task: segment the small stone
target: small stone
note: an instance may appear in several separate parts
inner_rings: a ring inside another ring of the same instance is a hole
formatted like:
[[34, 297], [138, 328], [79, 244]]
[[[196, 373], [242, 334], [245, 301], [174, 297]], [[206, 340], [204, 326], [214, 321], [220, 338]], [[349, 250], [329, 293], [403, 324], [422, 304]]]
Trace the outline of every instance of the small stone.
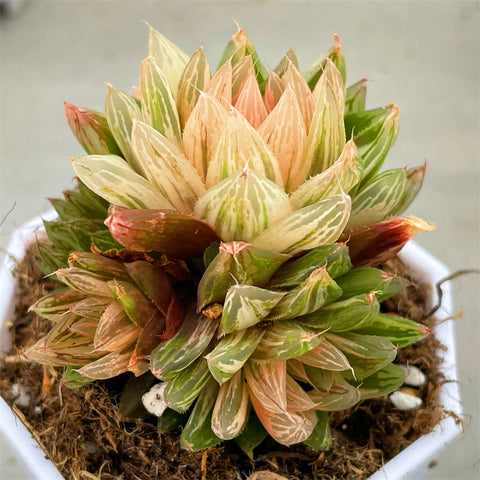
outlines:
[[418, 368], [412, 365], [406, 366], [408, 365], [398, 365], [402, 368], [407, 371], [407, 376], [404, 383], [411, 386], [416, 387], [420, 387], [426, 384], [427, 378], [425, 374]]
[[389, 397], [394, 406], [398, 409], [408, 411], [420, 407], [423, 403], [422, 399], [417, 396], [415, 390], [408, 388], [403, 388], [392, 393]]
[[38, 405], [34, 407], [34, 414], [38, 416], [41, 415], [42, 411], [42, 408]]
[[142, 402], [145, 408], [149, 413], [160, 418], [167, 407], [167, 404], [164, 398], [164, 392], [168, 382], [162, 382], [155, 385], [147, 392], [142, 396]]
[[28, 408], [31, 404], [32, 399], [31, 392], [30, 388], [18, 383], [14, 383], [11, 387], [10, 394], [14, 404], [15, 405], [22, 408]]

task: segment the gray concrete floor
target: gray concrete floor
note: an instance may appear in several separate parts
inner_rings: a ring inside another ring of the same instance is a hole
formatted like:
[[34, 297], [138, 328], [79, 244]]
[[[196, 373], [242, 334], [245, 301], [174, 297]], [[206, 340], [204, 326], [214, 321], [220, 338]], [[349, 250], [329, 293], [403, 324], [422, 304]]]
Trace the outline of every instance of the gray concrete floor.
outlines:
[[[339, 33], [347, 56], [349, 83], [354, 82], [365, 76], [371, 79], [367, 101], [370, 108], [396, 102], [401, 108], [401, 134], [386, 163], [386, 167], [421, 164], [427, 158], [428, 170], [424, 188], [410, 211], [437, 224], [437, 231], [419, 237], [418, 241], [454, 270], [479, 266], [479, 100], [479, 1], [333, 1], [329, 2], [259, 1], [73, 1], [30, 0], [16, 16], [0, 24], [0, 56], [1, 187], [0, 220], [16, 202], [15, 208], [0, 229], [1, 247], [5, 245], [13, 228], [48, 209], [45, 197], [59, 195], [74, 175], [68, 157], [82, 154], [63, 118], [63, 100], [102, 110], [106, 80], [127, 91], [136, 82], [140, 62], [147, 52], [147, 29], [141, 20], [146, 20], [191, 54], [202, 41], [214, 68], [229, 37], [235, 31], [234, 18], [245, 28], [256, 45], [262, 60], [273, 67], [290, 46], [295, 46], [304, 69], [331, 45], [333, 33]], [[467, 427], [464, 435], [441, 454], [426, 479], [476, 479], [480, 477], [479, 363], [479, 277], [469, 276], [453, 282], [457, 313], [463, 308], [463, 318], [457, 321], [458, 365]], [[0, 477], [4, 480], [27, 478], [19, 471], [0, 438]]]

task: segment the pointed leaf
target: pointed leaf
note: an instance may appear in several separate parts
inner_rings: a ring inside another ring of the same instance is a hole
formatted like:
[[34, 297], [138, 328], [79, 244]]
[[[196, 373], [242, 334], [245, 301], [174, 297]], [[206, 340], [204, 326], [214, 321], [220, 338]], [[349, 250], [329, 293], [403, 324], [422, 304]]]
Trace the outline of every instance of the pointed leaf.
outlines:
[[249, 328], [224, 336], [210, 353], [205, 356], [211, 373], [218, 383], [221, 385], [232, 377], [237, 372], [242, 368], [245, 363], [256, 349], [266, 330], [255, 328]]
[[328, 244], [337, 241], [347, 222], [350, 214], [351, 202], [349, 195], [337, 195], [298, 210], [284, 217], [262, 232], [253, 242], [256, 246], [278, 252], [285, 252], [293, 255], [305, 250], [309, 250], [319, 246]]
[[197, 200], [205, 191], [204, 185], [196, 169], [184, 156], [180, 148], [151, 127], [141, 122], [135, 121], [132, 132], [132, 147], [139, 161], [142, 172], [149, 181], [171, 204], [177, 211], [187, 214], [191, 214]]
[[398, 215], [407, 209], [416, 197], [420, 190], [423, 184], [426, 168], [426, 161], [424, 165], [414, 168], [406, 170], [406, 182], [403, 194], [401, 201], [397, 204], [397, 208], [392, 211], [390, 215]]
[[232, 66], [231, 62], [226, 62], [214, 75], [205, 87], [205, 93], [212, 97], [227, 109], [231, 109], [232, 99]]
[[327, 340], [323, 339], [320, 345], [314, 348], [301, 356], [297, 357], [297, 360], [305, 364], [313, 367], [331, 371], [340, 371], [351, 370], [352, 368], [348, 360], [342, 352], [341, 350], [336, 347]]
[[330, 448], [332, 442], [332, 438], [329, 420], [329, 416], [327, 412], [316, 411], [317, 423], [309, 438], [302, 443], [317, 451], [328, 451]]
[[290, 205], [288, 195], [278, 186], [252, 169], [245, 168], [230, 175], [225, 179], [208, 190], [198, 201], [195, 207], [194, 216], [204, 220], [214, 228], [223, 241], [250, 241], [271, 225], [290, 211]]
[[169, 140], [181, 145], [180, 122], [178, 116], [175, 100], [169, 87], [167, 79], [155, 62], [152, 56], [144, 58], [141, 65], [140, 76], [141, 102], [143, 121], [158, 131]]
[[251, 410], [249, 416], [247, 423], [242, 433], [235, 438], [235, 442], [248, 457], [253, 460], [253, 449], [259, 445], [268, 435], [262, 424], [253, 410]]
[[249, 407], [249, 395], [247, 386], [244, 381], [241, 371], [238, 371], [231, 379], [221, 385], [215, 403], [213, 411], [211, 424], [213, 432], [219, 437], [224, 440], [229, 440], [238, 436], [243, 429], [248, 419]]
[[256, 324], [265, 318], [284, 295], [284, 293], [268, 290], [253, 286], [240, 284], [234, 285], [228, 290], [223, 308], [221, 323], [221, 334], [231, 333], [237, 330], [242, 330]]
[[241, 113], [252, 126], [256, 129], [261, 125], [267, 116], [267, 112], [263, 100], [254, 72], [247, 77], [237, 98], [234, 104], [235, 108]]
[[287, 70], [291, 62], [299, 70], [299, 63], [297, 55], [294, 49], [290, 48], [283, 58], [280, 61], [274, 70], [275, 74], [281, 77]]
[[398, 366], [393, 364], [390, 364], [362, 380], [359, 389], [362, 400], [379, 397], [387, 395], [401, 387], [405, 380], [407, 374], [405, 370]]
[[[279, 101], [286, 88], [286, 84], [274, 71], [270, 71], [270, 73], [265, 87], [264, 100], [265, 106], [269, 114], [272, 111]], [[302, 119], [303, 122], [303, 116]]]
[[132, 352], [131, 350], [120, 352], [112, 352], [82, 367], [78, 371], [81, 375], [93, 379], [102, 380], [114, 377], [127, 371], [127, 366], [129, 362]]
[[287, 374], [287, 400], [288, 410], [292, 410], [298, 412], [311, 410], [315, 408], [315, 405], [310, 398], [303, 389], [291, 376]]
[[113, 298], [113, 296], [107, 283], [104, 276], [92, 273], [76, 267], [72, 267], [70, 268], [63, 269], [56, 271], [57, 278], [66, 285], [77, 291], [90, 295]]
[[210, 188], [233, 173], [248, 167], [282, 187], [283, 183], [279, 167], [278, 162], [262, 138], [239, 112], [233, 109], [228, 117], [228, 120], [219, 140], [218, 145], [208, 167], [206, 179], [206, 187]]
[[366, 93], [366, 85], [369, 80], [366, 78], [364, 78], [352, 85], [346, 89], [345, 114], [361, 112], [365, 111]]
[[137, 251], [158, 251], [175, 258], [190, 258], [202, 254], [206, 247], [214, 242], [219, 241], [219, 238], [210, 226], [204, 222], [189, 216], [177, 215], [167, 210], [123, 210], [113, 209], [105, 222], [114, 238], [125, 247]]
[[300, 169], [303, 156], [303, 152], [306, 140], [306, 131], [299, 106], [294, 92], [292, 87], [288, 86], [273, 110], [258, 129], [258, 132], [262, 137], [277, 159], [285, 186], [285, 190], [288, 192], [295, 190], [298, 186], [297, 176]]
[[347, 193], [357, 184], [360, 179], [360, 172], [356, 166], [356, 160], [357, 148], [351, 139], [345, 146], [339, 158], [326, 170], [306, 180], [298, 189], [294, 191], [290, 198], [293, 208], [298, 209], [315, 203], [326, 198], [343, 193]]
[[129, 95], [121, 91], [107, 83], [108, 88], [105, 103], [105, 109], [107, 122], [110, 130], [125, 159], [135, 172], [139, 172], [137, 159], [132, 150], [130, 137], [133, 119], [143, 120], [142, 113], [140, 108], [135, 99]]
[[107, 278], [116, 278], [120, 280], [128, 280], [129, 276], [125, 270], [124, 265], [120, 261], [90, 252], [73, 252], [69, 255], [68, 262], [69, 266], [78, 268], [97, 274], [104, 276]]
[[192, 56], [185, 68], [180, 79], [177, 97], [177, 105], [182, 127], [184, 127], [186, 122], [197, 102], [201, 91], [205, 90], [210, 81], [210, 72], [206, 56], [201, 46]]
[[159, 208], [172, 209], [171, 205], [151, 184], [132, 169], [124, 159], [114, 155], [92, 155], [72, 159], [74, 171], [86, 186], [114, 205], [130, 208]]
[[103, 113], [86, 108], [76, 106], [70, 103], [64, 102], [64, 106], [67, 119], [69, 126], [79, 142], [88, 154], [95, 154], [99, 155], [106, 154], [110, 154], [121, 155], [120, 150], [109, 128], [106, 117]]
[[192, 451], [199, 451], [216, 445], [221, 442], [220, 438], [216, 436], [211, 427], [212, 419], [212, 410], [214, 406], [218, 390], [218, 386], [212, 378], [202, 391], [198, 399], [180, 436], [180, 446], [185, 449]]
[[157, 65], [163, 72], [167, 80], [174, 97], [176, 98], [178, 85], [182, 74], [189, 60], [189, 56], [183, 52], [180, 48], [170, 41], [157, 31], [150, 26], [149, 37], [149, 54], [153, 56]]
[[85, 298], [85, 294], [75, 290], [67, 289], [62, 289], [60, 290], [56, 290], [37, 300], [34, 304], [30, 306], [29, 311], [32, 311], [41, 316], [47, 319], [55, 322], [56, 321], [61, 320], [65, 313], [70, 311], [78, 302]]

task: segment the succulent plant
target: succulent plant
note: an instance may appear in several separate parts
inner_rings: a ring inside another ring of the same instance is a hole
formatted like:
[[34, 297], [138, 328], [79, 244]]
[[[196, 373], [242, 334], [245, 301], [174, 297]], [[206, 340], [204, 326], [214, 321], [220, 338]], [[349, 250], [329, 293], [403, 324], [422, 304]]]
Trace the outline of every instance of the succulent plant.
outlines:
[[[434, 227], [421, 219], [398, 217], [411, 203], [421, 187], [426, 166], [378, 171], [397, 136], [399, 111], [396, 105], [365, 111], [366, 81], [345, 88], [345, 58], [339, 41], [302, 74], [295, 53], [291, 48], [275, 69], [267, 72], [243, 29], [234, 34], [213, 77], [201, 47], [190, 57], [155, 30], [150, 29], [149, 56], [142, 61], [136, 97], [108, 85], [104, 114], [66, 103], [67, 121], [88, 155], [71, 160], [81, 182], [80, 203], [100, 202], [108, 231], [102, 229], [89, 208], [68, 210], [86, 236], [82, 242], [69, 242], [63, 215], [52, 230], [62, 229], [61, 240], [50, 232], [49, 259], [55, 251], [57, 265], [68, 257], [69, 266], [56, 271], [57, 278], [68, 287], [41, 299], [31, 308], [54, 323], [51, 332], [25, 353], [34, 361], [68, 367], [64, 377], [74, 386], [131, 371], [138, 376], [149, 370], [163, 383], [155, 388], [161, 403], [159, 429], [163, 431], [187, 419], [179, 440], [184, 448], [199, 450], [233, 438], [247, 454], [268, 435], [285, 445], [303, 442], [314, 449], [327, 449], [330, 441], [328, 412], [348, 408], [361, 400], [390, 393], [404, 383], [405, 370], [393, 364], [397, 349], [423, 338], [430, 331], [409, 319], [380, 313], [380, 302], [404, 289], [403, 279], [374, 268], [397, 253], [411, 236]], [[84, 250], [89, 238], [93, 252], [67, 250], [77, 244]], [[107, 218], [105, 203], [111, 204]]]

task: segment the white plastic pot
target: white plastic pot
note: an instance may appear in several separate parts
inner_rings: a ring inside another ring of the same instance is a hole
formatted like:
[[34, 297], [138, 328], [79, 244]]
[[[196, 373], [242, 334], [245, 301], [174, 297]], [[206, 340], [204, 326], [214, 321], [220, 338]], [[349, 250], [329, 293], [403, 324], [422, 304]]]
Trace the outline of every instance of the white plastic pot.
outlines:
[[[431, 460], [454, 438], [461, 432], [461, 428], [457, 425], [453, 418], [449, 416], [440, 422], [431, 433], [421, 437], [384, 465], [384, 467], [371, 476], [368, 480], [412, 480], [421, 478]], [[59, 480], [63, 478], [50, 460], [46, 458], [44, 452], [20, 420], [12, 411], [6, 402], [0, 396], [0, 430], [11, 444], [19, 461], [30, 478], [41, 480]], [[15, 277], [11, 273], [16, 265], [13, 259], [23, 259], [25, 252], [25, 245], [33, 238], [36, 231], [42, 228], [42, 219], [38, 217], [25, 224], [14, 232], [7, 250], [9, 255], [5, 256], [1, 265], [0, 276], [0, 283], [2, 294], [0, 298], [0, 355], [4, 355], [9, 351], [11, 344], [8, 323], [12, 317], [16, 302], [17, 284]], [[449, 320], [439, 324], [433, 332], [448, 350], [440, 352], [443, 362], [442, 369], [446, 379], [451, 380], [441, 387], [439, 402], [447, 410], [462, 416], [455, 361], [454, 322]], [[400, 255], [401, 259], [410, 267], [417, 279], [423, 283], [432, 285], [427, 309], [436, 304], [435, 283], [449, 274], [447, 267], [415, 243], [411, 242], [404, 247]], [[454, 310], [449, 284], [442, 287], [444, 293], [441, 308], [436, 315], [439, 320], [446, 318]], [[55, 216], [53, 212], [42, 217], [50, 220]]]

